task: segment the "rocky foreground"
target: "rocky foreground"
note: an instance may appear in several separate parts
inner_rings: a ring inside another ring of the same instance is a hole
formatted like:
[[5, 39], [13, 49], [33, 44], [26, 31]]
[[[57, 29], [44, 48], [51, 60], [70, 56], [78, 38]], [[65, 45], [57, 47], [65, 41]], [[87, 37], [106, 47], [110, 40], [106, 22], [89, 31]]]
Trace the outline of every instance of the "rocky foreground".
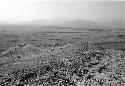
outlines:
[[42, 49], [32, 45], [28, 44], [24, 44], [16, 46], [17, 47], [10, 48], [6, 51], [5, 51], [0, 54], [0, 86], [125, 86], [125, 51], [110, 49], [93, 49], [95, 50], [89, 49], [88, 45], [78, 47], [78, 46], [69, 43], [62, 46], [46, 48], [42, 48]]

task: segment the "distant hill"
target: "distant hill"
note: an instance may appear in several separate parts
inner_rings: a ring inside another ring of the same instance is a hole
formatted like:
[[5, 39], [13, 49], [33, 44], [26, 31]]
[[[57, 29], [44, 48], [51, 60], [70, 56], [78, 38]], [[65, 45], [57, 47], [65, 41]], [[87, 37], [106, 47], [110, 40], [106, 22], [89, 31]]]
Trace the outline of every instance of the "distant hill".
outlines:
[[67, 21], [61, 24], [61, 25], [66, 26], [70, 26], [68, 27], [72, 26], [70, 27], [76, 27], [89, 28], [108, 28], [106, 29], [110, 28], [108, 29], [114, 29], [112, 28], [117, 29], [125, 29], [125, 21], [116, 21], [106, 22], [100, 23], [89, 20], [76, 19], [78, 20]]
[[4, 21], [0, 21], [0, 25], [4, 24], [8, 24], [8, 22]]
[[105, 27], [110, 28], [123, 29], [121, 28], [125, 29], [125, 21], [114, 21], [110, 22], [106, 22], [101, 24], [101, 26]]
[[120, 20], [122, 21], [117, 21], [105, 22], [99, 23], [101, 22], [96, 22], [91, 20], [77, 19], [73, 20], [69, 19], [70, 20], [66, 19], [38, 19], [30, 21], [25, 21], [17, 23], [9, 23], [5, 21], [0, 21], [0, 25], [10, 25], [8, 24], [12, 25], [10, 24], [14, 25], [14, 24], [18, 25], [22, 24], [20, 25], [35, 25], [50, 26], [48, 25], [52, 26], [50, 25], [59, 26], [73, 27], [77, 27], [80, 28], [78, 27], [83, 28], [101, 28], [106, 29], [104, 28], [114, 29], [112, 28], [119, 29], [125, 29], [125, 21]]
[[78, 27], [91, 28], [95, 28], [100, 27], [100, 24], [96, 22], [88, 20], [76, 19], [78, 20], [67, 21], [61, 24], [64, 26], [69, 26]]
[[58, 24], [62, 23], [63, 20], [61, 19], [62, 20], [56, 19], [48, 19], [50, 20], [46, 19], [35, 19], [37, 20], [27, 21], [21, 22], [21, 24], [26, 24], [39, 25], [60, 25]]

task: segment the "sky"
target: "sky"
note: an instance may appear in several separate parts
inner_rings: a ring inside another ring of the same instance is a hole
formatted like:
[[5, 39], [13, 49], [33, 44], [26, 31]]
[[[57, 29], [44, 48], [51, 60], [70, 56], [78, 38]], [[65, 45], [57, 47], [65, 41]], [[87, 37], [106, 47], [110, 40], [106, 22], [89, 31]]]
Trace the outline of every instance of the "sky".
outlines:
[[0, 0], [0, 21], [15, 22], [23, 21], [27, 21], [39, 19], [80, 19], [91, 20], [101, 22], [108, 21], [121, 20], [125, 20], [125, 1], [114, 1], [110, 0], [110, 1], [107, 0], [103, 1], [105, 0], [97, 1], [99, 0], [94, 1], [90, 0], [89, 1], [85, 0], [65, 0]]

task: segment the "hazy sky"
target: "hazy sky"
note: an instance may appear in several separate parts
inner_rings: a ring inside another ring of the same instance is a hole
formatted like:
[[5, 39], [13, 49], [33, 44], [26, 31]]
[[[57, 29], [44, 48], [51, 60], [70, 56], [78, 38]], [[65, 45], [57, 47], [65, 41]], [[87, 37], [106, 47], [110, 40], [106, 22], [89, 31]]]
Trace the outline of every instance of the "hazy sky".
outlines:
[[0, 20], [3, 20], [11, 22], [16, 21], [34, 20], [35, 19], [43, 19], [64, 18], [75, 19], [80, 18], [89, 20], [102, 21], [106, 21], [121, 20], [125, 19], [125, 1], [76, 1], [78, 0], [71, 1], [73, 0], [66, 1], [48, 0], [50, 1], [41, 0], [43, 1], [35, 0], [31, 1], [27, 0], [27, 1], [22, 0], [24, 1], [19, 0], [15, 1], [7, 0], [9, 1], [0, 0]]

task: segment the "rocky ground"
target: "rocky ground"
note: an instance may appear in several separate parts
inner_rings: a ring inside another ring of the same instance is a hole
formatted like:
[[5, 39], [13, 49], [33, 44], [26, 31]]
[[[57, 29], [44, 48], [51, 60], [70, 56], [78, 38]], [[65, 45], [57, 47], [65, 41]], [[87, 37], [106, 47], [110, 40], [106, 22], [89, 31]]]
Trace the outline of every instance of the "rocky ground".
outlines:
[[67, 43], [63, 44], [65, 45], [46, 48], [40, 48], [36, 46], [29, 44], [27, 44], [23, 43], [25, 44], [20, 44], [14, 47], [9, 48], [8, 50], [1, 53], [0, 54], [0, 86], [125, 86], [125, 51], [112, 49], [103, 49], [93, 48], [95, 49], [90, 48], [90, 44], [88, 43], [84, 43], [84, 45], [81, 45], [69, 43]]

